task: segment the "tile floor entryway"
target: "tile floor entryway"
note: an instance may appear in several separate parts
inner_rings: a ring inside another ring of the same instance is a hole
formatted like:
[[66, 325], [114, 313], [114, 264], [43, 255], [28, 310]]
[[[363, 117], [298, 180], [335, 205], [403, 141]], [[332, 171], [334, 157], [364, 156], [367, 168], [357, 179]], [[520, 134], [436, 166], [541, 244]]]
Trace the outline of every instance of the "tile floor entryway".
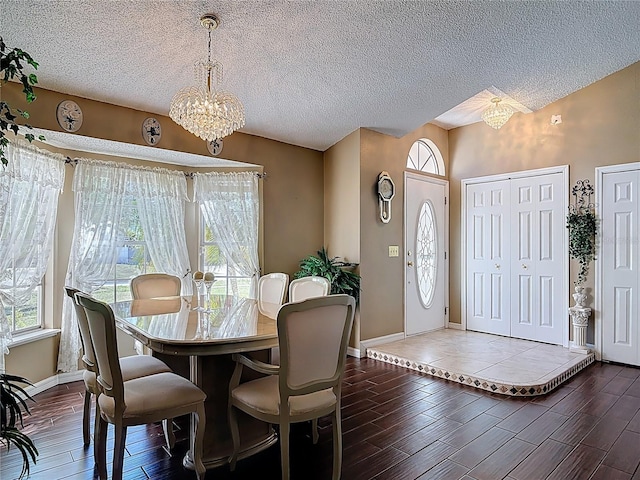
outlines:
[[402, 366], [477, 388], [511, 396], [530, 396], [546, 394], [587, 366], [594, 361], [594, 354], [585, 355], [573, 353], [564, 347], [476, 332], [445, 329], [409, 337], [403, 340], [367, 348], [367, 357]]

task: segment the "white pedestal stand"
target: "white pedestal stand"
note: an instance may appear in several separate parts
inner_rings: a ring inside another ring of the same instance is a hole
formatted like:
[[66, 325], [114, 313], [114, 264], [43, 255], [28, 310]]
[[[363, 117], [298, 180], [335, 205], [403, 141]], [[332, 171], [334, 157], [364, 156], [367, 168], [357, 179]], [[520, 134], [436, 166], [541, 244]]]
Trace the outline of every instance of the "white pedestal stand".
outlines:
[[583, 293], [584, 287], [580, 286], [575, 286], [575, 293], [572, 295], [576, 303], [574, 306], [569, 308], [569, 313], [572, 320], [573, 330], [573, 341], [569, 351], [576, 353], [587, 354], [591, 353], [591, 351], [586, 345], [586, 340], [588, 321], [591, 314], [591, 308], [583, 306], [586, 299], [586, 294]]

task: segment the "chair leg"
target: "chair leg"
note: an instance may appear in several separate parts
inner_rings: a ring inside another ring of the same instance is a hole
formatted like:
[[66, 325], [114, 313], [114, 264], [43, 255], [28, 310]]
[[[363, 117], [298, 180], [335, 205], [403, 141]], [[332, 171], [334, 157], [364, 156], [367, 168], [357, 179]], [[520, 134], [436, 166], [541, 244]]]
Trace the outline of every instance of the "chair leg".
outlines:
[[318, 423], [318, 419], [316, 418], [312, 420], [312, 436], [313, 444], [317, 444], [319, 438]]
[[206, 421], [204, 403], [198, 405], [196, 412], [194, 412], [195, 417], [195, 429], [194, 442], [191, 448], [192, 457], [196, 473], [198, 480], [204, 480], [206, 469], [202, 461], [202, 452], [203, 448], [204, 432]]
[[289, 437], [290, 425], [287, 421], [287, 423], [280, 423], [279, 427], [281, 454], [281, 458], [282, 480], [289, 480], [290, 475], [289, 470]]
[[170, 452], [174, 448], [176, 439], [173, 429], [173, 424], [172, 419], [166, 419], [162, 422], [163, 428], [166, 444]]
[[95, 461], [97, 465], [99, 478], [103, 480], [107, 480], [106, 455], [106, 441], [107, 437], [108, 423], [97, 413], [96, 423], [97, 429], [94, 440], [94, 447]]
[[333, 471], [332, 480], [339, 480], [341, 476], [342, 456], [342, 443], [341, 420], [340, 404], [338, 403], [332, 417], [333, 443]]
[[117, 424], [115, 426], [114, 424], [115, 430], [114, 450], [112, 480], [122, 480], [123, 469], [124, 453], [126, 438], [127, 427]]
[[98, 439], [100, 434], [101, 428], [107, 430], [107, 424], [105, 423], [103, 428], [101, 425], [101, 419], [100, 408], [96, 397], [95, 406], [94, 433], [94, 457], [96, 464], [99, 457], [99, 452]]
[[85, 446], [89, 445], [90, 441], [90, 426], [89, 428], [90, 420], [90, 410], [91, 398], [92, 394], [89, 390], [85, 390], [83, 412], [83, 441]]
[[234, 471], [236, 466], [237, 458], [240, 446], [239, 428], [238, 427], [236, 408], [229, 404], [228, 410], [229, 422], [230, 429], [233, 442], [233, 451], [231, 456], [229, 460], [230, 464], [230, 470]]

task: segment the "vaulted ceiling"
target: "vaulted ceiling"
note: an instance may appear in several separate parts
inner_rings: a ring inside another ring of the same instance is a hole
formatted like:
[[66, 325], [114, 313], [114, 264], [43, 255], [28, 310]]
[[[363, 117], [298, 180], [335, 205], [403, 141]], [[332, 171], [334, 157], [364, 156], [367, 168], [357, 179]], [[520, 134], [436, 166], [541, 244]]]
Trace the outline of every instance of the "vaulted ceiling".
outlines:
[[361, 126], [399, 137], [432, 120], [447, 128], [479, 121], [480, 105], [443, 114], [479, 93], [497, 88], [525, 108], [533, 111], [640, 60], [640, 1], [417, 1], [319, 0], [315, 1], [251, 0], [242, 1], [144, 0], [135, 1], [75, 0], [1, 0], [0, 32], [8, 46], [26, 49], [40, 64], [37, 75], [43, 88], [165, 115], [175, 92], [194, 83], [193, 63], [207, 56], [207, 31], [198, 22], [203, 13], [214, 12], [221, 18], [221, 26], [212, 33], [213, 56], [224, 65], [224, 87], [237, 95], [246, 107], [246, 123], [243, 132], [323, 151]]

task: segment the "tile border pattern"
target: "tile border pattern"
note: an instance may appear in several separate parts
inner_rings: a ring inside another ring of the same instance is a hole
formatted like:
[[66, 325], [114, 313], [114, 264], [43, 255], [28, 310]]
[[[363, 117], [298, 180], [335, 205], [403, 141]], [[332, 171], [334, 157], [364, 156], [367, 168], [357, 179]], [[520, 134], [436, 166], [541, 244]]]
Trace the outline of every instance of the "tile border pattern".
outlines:
[[578, 363], [547, 381], [539, 383], [506, 384], [472, 375], [450, 372], [445, 369], [382, 352], [373, 348], [367, 348], [365, 355], [369, 358], [404, 367], [465, 385], [494, 393], [517, 397], [523, 397], [543, 395], [548, 393], [595, 361], [595, 355], [591, 353]]

